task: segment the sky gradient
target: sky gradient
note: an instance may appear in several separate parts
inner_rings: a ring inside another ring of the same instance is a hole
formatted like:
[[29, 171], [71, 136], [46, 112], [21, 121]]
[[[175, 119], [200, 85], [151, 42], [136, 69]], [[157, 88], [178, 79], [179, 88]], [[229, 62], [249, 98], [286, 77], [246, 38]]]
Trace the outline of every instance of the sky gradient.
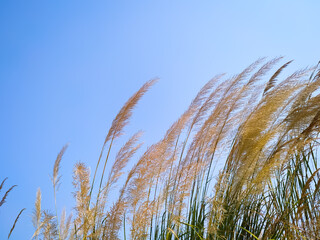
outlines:
[[53, 193], [50, 177], [56, 156], [64, 144], [70, 143], [61, 165], [62, 182], [58, 194], [59, 212], [65, 205], [68, 213], [75, 202], [72, 196], [72, 170], [75, 163], [81, 160], [94, 169], [107, 131], [114, 117], [129, 97], [147, 80], [158, 77], [159, 81], [143, 98], [135, 110], [129, 126], [125, 128], [126, 134], [116, 147], [137, 130], [143, 130], [145, 146], [150, 145], [161, 138], [167, 129], [183, 112], [201, 87], [215, 75], [226, 72], [230, 76], [237, 73], [260, 57], [270, 57], [285, 56], [285, 60], [295, 60], [286, 72], [314, 65], [320, 60], [319, 1], [270, 0], [266, 1], [153, 1], [14, 1], [2, 0], [0, 4], [0, 148], [1, 156], [0, 181], [9, 177], [0, 195], [0, 199], [11, 185], [18, 185], [9, 195], [6, 202], [0, 209], [0, 239], [6, 239], [14, 220], [20, 209], [26, 208], [10, 239], [30, 239], [34, 231], [31, 219], [37, 188], [41, 188], [43, 196], [42, 207], [53, 210]]

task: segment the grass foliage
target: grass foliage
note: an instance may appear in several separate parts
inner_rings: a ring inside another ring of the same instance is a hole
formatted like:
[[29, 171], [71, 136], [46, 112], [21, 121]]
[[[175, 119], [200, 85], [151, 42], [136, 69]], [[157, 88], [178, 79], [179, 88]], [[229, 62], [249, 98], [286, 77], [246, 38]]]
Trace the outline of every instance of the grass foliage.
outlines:
[[[320, 177], [317, 158], [318, 137], [320, 122], [320, 97], [319, 93], [320, 77], [318, 66], [297, 71], [284, 78], [283, 70], [292, 62], [281, 63], [282, 58], [276, 58], [271, 60], [259, 59], [234, 77], [226, 78], [223, 74], [215, 77], [202, 88], [189, 107], [169, 129], [161, 140], [142, 151], [140, 141], [141, 133], [134, 134], [118, 151], [113, 160], [109, 152], [115, 151], [114, 144], [121, 137], [134, 108], [141, 98], [157, 80], [152, 80], [143, 85], [126, 103], [113, 121], [105, 139], [93, 176], [84, 162], [74, 165], [73, 180], [75, 204], [73, 214], [67, 217], [65, 211], [60, 214], [43, 210], [41, 204], [41, 190], [37, 191], [33, 221], [35, 228], [34, 239], [150, 239], [158, 240], [214, 239], [319, 239], [320, 229], [319, 199]], [[55, 163], [52, 178], [55, 199], [56, 198], [60, 164], [66, 146], [59, 154]], [[131, 170], [125, 171], [129, 160], [135, 162]], [[114, 186], [117, 182], [122, 184], [120, 190]]]

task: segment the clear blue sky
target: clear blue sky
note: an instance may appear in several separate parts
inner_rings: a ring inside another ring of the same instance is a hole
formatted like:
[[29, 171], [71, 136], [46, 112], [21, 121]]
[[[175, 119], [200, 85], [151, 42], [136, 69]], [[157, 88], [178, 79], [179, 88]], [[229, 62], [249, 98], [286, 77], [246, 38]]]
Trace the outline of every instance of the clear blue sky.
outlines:
[[183, 112], [202, 85], [216, 74], [225, 72], [235, 74], [258, 58], [264, 56], [273, 57], [283, 55], [287, 60], [294, 59], [293, 68], [297, 69], [316, 64], [320, 58], [319, 33], [319, 1], [270, 0], [264, 1], [177, 1], [65, 1], [1, 0], [0, 5], [0, 146], [1, 157], [0, 179], [9, 178], [3, 190], [14, 184], [19, 185], [9, 195], [6, 203], [0, 209], [0, 239], [5, 239], [20, 208], [26, 208], [12, 235], [12, 239], [30, 239], [33, 233], [31, 218], [37, 188], [41, 187], [43, 194], [43, 207], [53, 209], [53, 194], [50, 179], [55, 158], [64, 143], [70, 144], [61, 164], [62, 183], [58, 193], [59, 210], [65, 205], [69, 211], [74, 202], [71, 185], [73, 164], [82, 160], [94, 169], [106, 133], [115, 115], [128, 98], [147, 80], [156, 77], [161, 79], [142, 100], [134, 113], [130, 126], [126, 128], [128, 135], [140, 129], [145, 131], [143, 141], [148, 145], [159, 139], [174, 120]]

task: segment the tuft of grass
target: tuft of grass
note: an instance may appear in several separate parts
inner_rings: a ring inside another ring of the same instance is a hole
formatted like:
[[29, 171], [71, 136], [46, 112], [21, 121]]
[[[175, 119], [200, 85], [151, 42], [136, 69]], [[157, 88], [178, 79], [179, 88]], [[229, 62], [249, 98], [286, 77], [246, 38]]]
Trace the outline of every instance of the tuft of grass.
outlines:
[[[227, 79], [224, 74], [218, 75], [209, 81], [199, 92], [188, 108], [159, 141], [143, 149], [139, 141], [141, 133], [134, 134], [118, 151], [113, 160], [109, 152], [115, 151], [114, 142], [120, 138], [132, 114], [133, 109], [141, 98], [157, 80], [152, 80], [143, 85], [124, 105], [113, 121], [102, 146], [101, 151], [92, 179], [88, 167], [83, 163], [76, 163], [73, 174], [74, 197], [76, 201], [73, 214], [67, 218], [64, 210], [61, 215], [59, 224], [57, 210], [55, 215], [41, 209], [41, 194], [39, 189], [36, 199], [34, 215], [35, 233], [32, 238], [55, 239], [133, 239], [178, 240], [255, 239], [317, 239], [320, 231], [319, 216], [320, 173], [317, 151], [319, 147], [318, 139], [320, 123], [320, 72], [318, 66], [297, 71], [283, 78], [283, 72], [293, 61], [288, 61], [276, 68], [283, 58], [279, 57], [268, 61], [264, 58], [259, 59], [238, 74]], [[62, 156], [66, 148], [65, 146], [58, 155], [53, 172], [53, 184], [56, 202], [56, 188], [59, 178], [58, 172]], [[133, 166], [129, 171], [124, 171], [130, 161], [134, 161]], [[96, 181], [98, 169], [102, 170], [98, 185]], [[114, 187], [119, 183], [123, 185], [119, 188]]]

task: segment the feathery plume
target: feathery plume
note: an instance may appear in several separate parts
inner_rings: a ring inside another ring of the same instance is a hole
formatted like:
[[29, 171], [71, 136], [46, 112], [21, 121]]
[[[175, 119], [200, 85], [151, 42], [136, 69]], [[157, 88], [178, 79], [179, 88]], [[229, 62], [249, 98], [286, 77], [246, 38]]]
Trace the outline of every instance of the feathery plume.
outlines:
[[114, 120], [113, 121], [110, 129], [105, 140], [105, 143], [111, 139], [111, 138], [115, 138], [119, 137], [122, 133], [123, 129], [128, 123], [129, 118], [131, 117], [133, 108], [134, 108], [143, 95], [148, 91], [151, 86], [155, 84], [158, 80], [159, 79], [154, 79], [147, 82], [129, 99], [121, 109]]
[[41, 218], [41, 192], [40, 188], [38, 188], [36, 196], [35, 207], [32, 218], [33, 224], [36, 230], [35, 235], [36, 239], [38, 239], [39, 232], [38, 229], [40, 230]]
[[12, 186], [7, 190], [2, 199], [0, 202], [0, 207], [4, 204], [8, 195], [10, 191], [12, 191], [13, 188], [17, 186], [18, 185], [14, 185]]
[[61, 150], [58, 155], [55, 161], [53, 171], [52, 182], [55, 189], [59, 183], [60, 179], [59, 173], [60, 165], [62, 158], [62, 157], [64, 154], [68, 146], [69, 145], [65, 145]]
[[267, 94], [269, 90], [273, 88], [275, 85], [277, 78], [280, 74], [287, 66], [293, 62], [293, 60], [289, 61], [280, 67], [272, 76], [269, 80], [264, 90], [263, 95]]
[[72, 214], [70, 214], [67, 219], [65, 225], [64, 229], [61, 233], [61, 238], [64, 239], [62, 240], [67, 239], [67, 237], [68, 237], [71, 224], [72, 218]]
[[138, 132], [131, 137], [119, 151], [116, 156], [116, 158], [110, 172], [107, 184], [108, 188], [110, 188], [119, 178], [123, 173], [122, 171], [125, 166], [126, 166], [128, 162], [136, 152], [142, 145], [143, 144], [136, 144], [137, 140], [138, 141], [142, 134], [142, 132]]
[[76, 200], [76, 205], [75, 209], [77, 214], [75, 219], [74, 221], [76, 225], [76, 226], [81, 227], [82, 232], [84, 237], [87, 236], [89, 230], [91, 225], [92, 211], [88, 206], [89, 201], [90, 197], [89, 198], [90, 184], [90, 174], [89, 170], [85, 165], [84, 163], [77, 163], [74, 168], [73, 179], [73, 185], [76, 190], [73, 194]]
[[60, 239], [64, 240], [63, 236], [62, 236], [65, 231], [65, 225], [66, 215], [66, 211], [64, 207], [62, 211], [62, 212], [60, 216], [61, 216], [60, 219], [60, 224], [59, 228], [60, 234]]

